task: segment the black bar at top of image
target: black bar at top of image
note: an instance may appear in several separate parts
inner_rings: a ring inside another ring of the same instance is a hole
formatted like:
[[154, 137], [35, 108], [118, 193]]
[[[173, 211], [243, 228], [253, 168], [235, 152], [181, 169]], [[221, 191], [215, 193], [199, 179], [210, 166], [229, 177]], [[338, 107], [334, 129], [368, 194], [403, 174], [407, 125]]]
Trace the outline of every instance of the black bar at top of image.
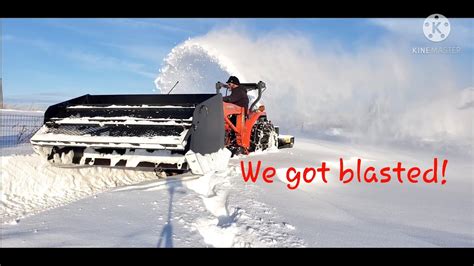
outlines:
[[[445, 3], [439, 4], [434, 2], [418, 1], [403, 2], [399, 1], [373, 1], [366, 3], [359, 1], [290, 1], [273, 1], [269, 2], [247, 1], [214, 1], [208, 4], [201, 1], [170, 1], [124, 2], [102, 3], [98, 2], [88, 3], [83, 1], [74, 3], [48, 4], [42, 1], [32, 1], [25, 5], [20, 2], [9, 2], [9, 8], [1, 8], [0, 17], [27, 17], [38, 18], [43, 17], [64, 18], [68, 17], [81, 18], [85, 17], [104, 18], [120, 17], [135, 18], [151, 18], [155, 17], [172, 18], [308, 18], [398, 18], [408, 17], [423, 18], [435, 13], [439, 13], [449, 18], [460, 17], [473, 17], [472, 9], [461, 3]], [[14, 8], [15, 3], [20, 6]]]

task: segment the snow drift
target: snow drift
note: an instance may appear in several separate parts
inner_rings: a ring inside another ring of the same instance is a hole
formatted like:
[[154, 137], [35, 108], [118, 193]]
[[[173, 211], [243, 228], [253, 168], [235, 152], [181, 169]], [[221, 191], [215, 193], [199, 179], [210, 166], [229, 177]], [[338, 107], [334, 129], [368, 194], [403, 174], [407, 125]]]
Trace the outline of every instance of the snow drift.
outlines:
[[11, 222], [16, 219], [69, 203], [88, 196], [102, 192], [114, 187], [133, 184], [157, 178], [154, 172], [137, 171], [97, 167], [65, 168], [60, 168], [51, 164], [44, 160], [39, 155], [36, 154], [32, 155], [1, 156], [1, 181], [0, 185], [1, 203], [0, 217], [3, 222]]

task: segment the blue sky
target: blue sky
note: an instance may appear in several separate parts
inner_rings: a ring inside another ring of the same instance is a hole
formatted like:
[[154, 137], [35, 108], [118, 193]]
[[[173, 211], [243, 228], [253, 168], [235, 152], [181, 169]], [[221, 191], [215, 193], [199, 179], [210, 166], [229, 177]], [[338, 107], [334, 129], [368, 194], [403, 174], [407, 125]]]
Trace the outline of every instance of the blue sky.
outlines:
[[[389, 38], [402, 38], [415, 45], [434, 46], [420, 34], [418, 25], [423, 19], [409, 20], [395, 19], [143, 19], [118, 19], [109, 18], [105, 19], [1, 19], [2, 57], [1, 76], [3, 80], [4, 102], [16, 104], [49, 104], [86, 94], [152, 93], [154, 88], [153, 81], [157, 75], [163, 60], [173, 47], [189, 38], [203, 35], [212, 30], [230, 26], [244, 29], [253, 36], [270, 32], [296, 32], [325, 47], [337, 46], [346, 52], [357, 53], [358, 49], [375, 47]], [[472, 72], [473, 50], [473, 20], [452, 19], [453, 30], [450, 37], [442, 44], [462, 46], [463, 53], [454, 58], [455, 63], [463, 66]], [[466, 76], [466, 83], [472, 82], [472, 77]], [[407, 22], [410, 28], [407, 32]]]

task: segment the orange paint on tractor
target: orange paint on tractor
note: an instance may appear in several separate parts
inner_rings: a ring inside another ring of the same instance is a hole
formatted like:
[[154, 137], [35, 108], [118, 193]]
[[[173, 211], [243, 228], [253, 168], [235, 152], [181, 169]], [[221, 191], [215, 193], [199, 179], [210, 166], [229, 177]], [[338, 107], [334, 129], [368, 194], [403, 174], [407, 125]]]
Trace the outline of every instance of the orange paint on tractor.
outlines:
[[[266, 112], [263, 112], [258, 109], [254, 111], [249, 110], [249, 114], [245, 115], [245, 108], [236, 105], [231, 103], [224, 102], [223, 106], [224, 110], [224, 114], [225, 126], [226, 133], [234, 132], [238, 146], [242, 147], [245, 154], [249, 153], [251, 133], [253, 127], [260, 117], [265, 116], [266, 118]], [[235, 116], [236, 125], [234, 125], [230, 119], [229, 116]], [[226, 146], [231, 145], [231, 139], [226, 137]], [[226, 136], [230, 136], [227, 133]]]

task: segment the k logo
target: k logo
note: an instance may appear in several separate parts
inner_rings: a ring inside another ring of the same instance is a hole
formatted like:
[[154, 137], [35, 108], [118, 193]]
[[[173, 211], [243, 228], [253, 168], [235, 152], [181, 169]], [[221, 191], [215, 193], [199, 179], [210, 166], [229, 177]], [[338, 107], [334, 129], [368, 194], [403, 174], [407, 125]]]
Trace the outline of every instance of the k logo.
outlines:
[[425, 36], [431, 41], [436, 42], [440, 42], [446, 39], [448, 36], [450, 32], [450, 25], [451, 27], [449, 20], [444, 16], [440, 14], [433, 14], [426, 18], [423, 24], [423, 31]]

